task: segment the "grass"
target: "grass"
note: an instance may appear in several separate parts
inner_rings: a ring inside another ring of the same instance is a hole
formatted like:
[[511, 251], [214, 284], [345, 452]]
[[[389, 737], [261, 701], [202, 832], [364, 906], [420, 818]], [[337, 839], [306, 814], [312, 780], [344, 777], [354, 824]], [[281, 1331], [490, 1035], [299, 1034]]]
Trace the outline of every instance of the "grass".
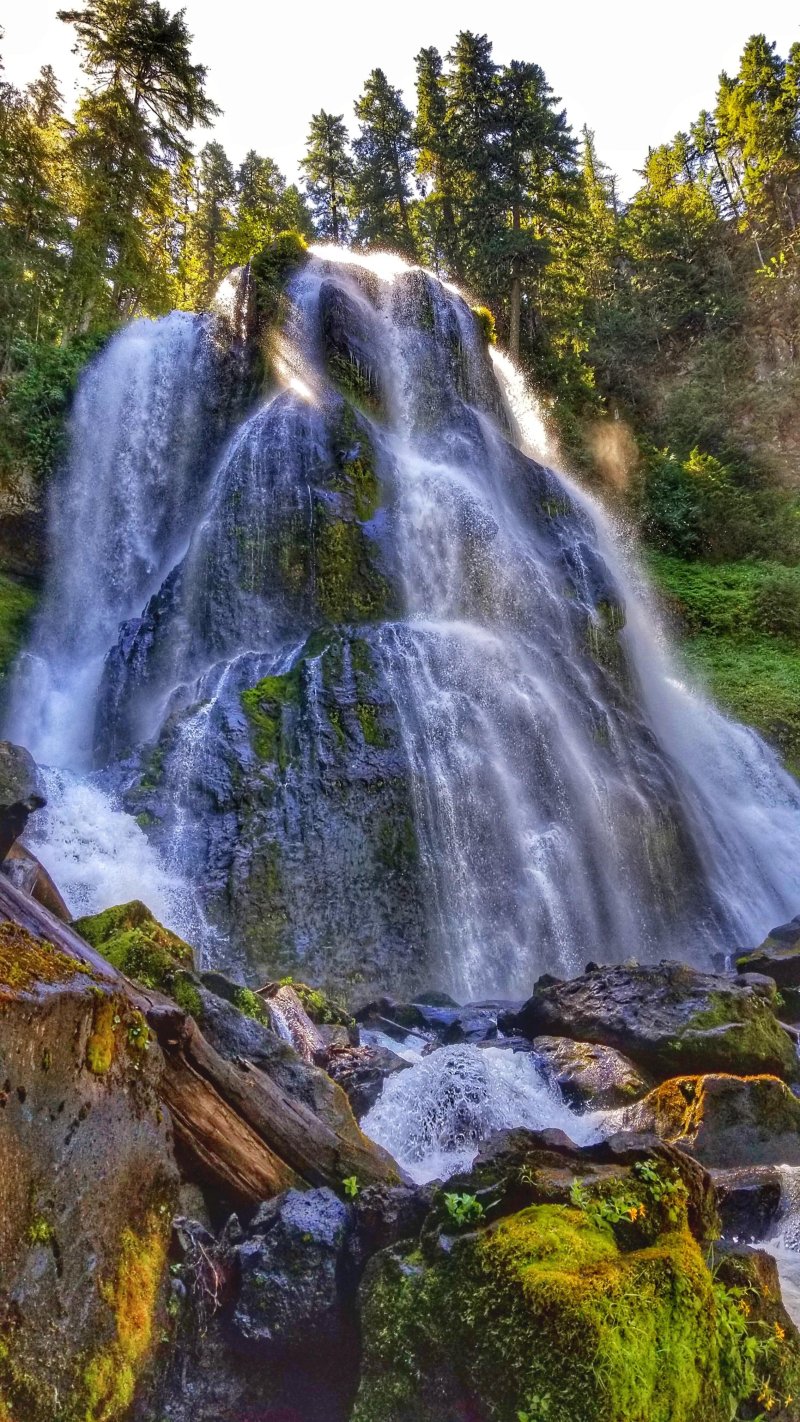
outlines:
[[747, 562], [713, 565], [657, 555], [650, 559], [650, 569], [683, 636], [682, 650], [690, 668], [727, 712], [759, 730], [784, 758], [789, 770], [800, 776], [800, 623], [797, 629], [797, 641], [790, 635], [772, 633], [763, 626], [764, 593], [776, 576], [776, 565], [765, 562]]

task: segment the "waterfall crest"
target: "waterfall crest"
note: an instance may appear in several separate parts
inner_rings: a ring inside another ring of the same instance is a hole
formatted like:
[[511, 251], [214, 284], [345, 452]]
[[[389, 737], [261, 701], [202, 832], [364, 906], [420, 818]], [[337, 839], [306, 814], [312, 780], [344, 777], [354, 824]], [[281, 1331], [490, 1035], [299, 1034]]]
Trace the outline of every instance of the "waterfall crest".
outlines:
[[72, 425], [72, 453], [53, 522], [53, 570], [40, 620], [18, 674], [7, 730], [49, 765], [86, 774], [90, 751], [170, 876], [194, 885], [202, 902], [207, 956], [253, 979], [287, 971], [354, 989], [408, 991], [433, 982], [463, 997], [526, 993], [539, 971], [577, 972], [587, 960], [678, 956], [705, 963], [713, 952], [751, 943], [798, 909], [793, 890], [800, 847], [800, 790], [756, 734], [727, 720], [672, 667], [641, 580], [606, 518], [571, 481], [546, 466], [541, 418], [509, 362], [493, 360], [462, 296], [430, 275], [397, 259], [319, 248], [289, 284], [286, 321], [272, 348], [275, 388], [222, 448], [208, 436], [219, 378], [204, 321], [178, 315], [123, 331], [82, 381]]

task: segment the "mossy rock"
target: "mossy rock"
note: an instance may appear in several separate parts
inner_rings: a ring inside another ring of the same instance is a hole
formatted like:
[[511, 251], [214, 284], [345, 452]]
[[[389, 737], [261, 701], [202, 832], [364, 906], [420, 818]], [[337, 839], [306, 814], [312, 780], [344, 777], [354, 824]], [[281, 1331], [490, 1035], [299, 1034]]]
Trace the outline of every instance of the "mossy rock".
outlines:
[[92, 977], [92, 970], [45, 940], [37, 939], [16, 923], [5, 922], [0, 925], [0, 999], [31, 993], [42, 987], [52, 987], [82, 977]]
[[538, 990], [508, 1024], [530, 1038], [546, 1034], [615, 1047], [656, 1079], [683, 1073], [727, 1072], [739, 1075], [770, 1073], [792, 1082], [800, 1076], [794, 1042], [776, 1018], [777, 996], [766, 984], [752, 984], [700, 972], [686, 964], [666, 961], [650, 966], [609, 965]]
[[739, 1401], [753, 1394], [757, 1384], [744, 1319], [731, 1295], [714, 1281], [696, 1241], [684, 1226], [662, 1235], [644, 1248], [622, 1249], [609, 1225], [595, 1223], [583, 1209], [541, 1204], [521, 1211], [487, 1229], [455, 1239], [431, 1264], [416, 1249], [380, 1254], [368, 1269], [362, 1290], [363, 1371], [352, 1422], [448, 1422], [455, 1416], [475, 1415], [493, 1422], [683, 1422], [730, 1422]]
[[294, 231], [286, 231], [279, 234], [252, 259], [250, 273], [258, 317], [263, 326], [273, 324], [277, 321], [281, 308], [281, 295], [288, 280], [308, 258], [307, 244], [301, 233]]
[[690, 1154], [707, 1166], [724, 1167], [779, 1164], [800, 1166], [800, 1102], [780, 1079], [767, 1075], [742, 1077], [724, 1074], [681, 1076], [664, 1082], [626, 1112], [626, 1123], [629, 1129], [651, 1131]]
[[74, 921], [73, 929], [115, 967], [142, 986], [176, 996], [178, 985], [194, 967], [194, 955], [191, 946], [158, 922], [142, 901], [132, 901]]

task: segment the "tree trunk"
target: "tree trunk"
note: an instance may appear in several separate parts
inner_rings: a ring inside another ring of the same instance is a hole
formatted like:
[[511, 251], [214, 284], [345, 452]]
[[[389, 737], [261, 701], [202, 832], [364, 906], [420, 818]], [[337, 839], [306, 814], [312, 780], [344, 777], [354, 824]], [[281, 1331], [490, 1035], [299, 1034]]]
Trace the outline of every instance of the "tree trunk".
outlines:
[[317, 1115], [305, 1103], [283, 1091], [270, 1077], [242, 1058], [234, 1064], [221, 1056], [206, 1040], [196, 1022], [168, 998], [132, 983], [68, 926], [0, 874], [0, 921], [16, 922], [34, 936], [46, 940], [90, 969], [95, 982], [124, 995], [133, 1007], [144, 1015], [163, 1053], [162, 1098], [172, 1117], [176, 1143], [190, 1179], [200, 1179], [238, 1207], [251, 1207], [289, 1187], [330, 1186], [340, 1190], [343, 1178], [355, 1175], [361, 1184], [399, 1182], [398, 1168], [390, 1156], [361, 1133], [341, 1088], [331, 1081], [331, 1106], [326, 1116]]

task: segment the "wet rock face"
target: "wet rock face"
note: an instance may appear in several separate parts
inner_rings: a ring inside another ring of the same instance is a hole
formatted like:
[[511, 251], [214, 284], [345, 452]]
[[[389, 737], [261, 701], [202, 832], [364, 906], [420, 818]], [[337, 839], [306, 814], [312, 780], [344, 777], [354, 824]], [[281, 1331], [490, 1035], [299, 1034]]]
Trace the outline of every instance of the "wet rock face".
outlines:
[[742, 1078], [728, 1075], [676, 1077], [664, 1083], [624, 1114], [628, 1129], [650, 1131], [690, 1154], [707, 1166], [724, 1167], [783, 1164], [800, 1166], [800, 1102], [781, 1080], [768, 1076]]
[[777, 1218], [781, 1204], [782, 1182], [779, 1170], [773, 1166], [737, 1167], [712, 1172], [724, 1238], [752, 1244], [768, 1237]]
[[29, 753], [22, 747], [3, 740], [0, 744], [0, 860], [4, 859], [13, 843], [22, 833], [30, 815], [45, 804], [45, 800], [35, 763]]
[[650, 1083], [629, 1059], [612, 1048], [598, 1044], [572, 1041], [566, 1038], [540, 1036], [533, 1040], [533, 1049], [546, 1075], [559, 1089], [568, 1103], [576, 1109], [604, 1110], [627, 1105], [647, 1093]]
[[149, 1048], [146, 1024], [110, 985], [77, 968], [66, 956], [7, 924], [0, 927], [0, 1152], [4, 1181], [0, 1202], [0, 1396], [13, 1418], [33, 1422], [51, 1422], [60, 1405], [82, 1416], [121, 1417], [147, 1372], [163, 1328], [169, 1230], [178, 1184], [171, 1148], [170, 1127], [158, 1099], [160, 1055], [155, 1045]]
[[768, 983], [753, 984], [701, 973], [681, 963], [664, 962], [654, 967], [615, 966], [599, 968], [567, 982], [559, 982], [535, 992], [518, 1014], [502, 1019], [504, 1028], [532, 1038], [541, 1035], [560, 1035], [580, 1041], [604, 1044], [624, 1053], [645, 1071], [664, 1078], [682, 1071], [727, 1071], [737, 1073], [773, 1073], [791, 1081], [799, 1075], [794, 1043], [776, 1019]]
[[357, 1047], [348, 1045], [329, 1049], [326, 1070], [347, 1094], [355, 1116], [359, 1120], [369, 1111], [378, 1099], [388, 1077], [408, 1068], [411, 1064], [386, 1047], [369, 1045]]
[[346, 1293], [346, 1249], [353, 1222], [351, 1209], [328, 1188], [304, 1192], [290, 1191], [265, 1205], [254, 1217], [246, 1239], [232, 1251], [239, 1283], [230, 1325], [239, 1346], [263, 1356], [279, 1356], [285, 1351], [314, 1349], [338, 1351], [344, 1346], [349, 1329], [343, 1303]]

